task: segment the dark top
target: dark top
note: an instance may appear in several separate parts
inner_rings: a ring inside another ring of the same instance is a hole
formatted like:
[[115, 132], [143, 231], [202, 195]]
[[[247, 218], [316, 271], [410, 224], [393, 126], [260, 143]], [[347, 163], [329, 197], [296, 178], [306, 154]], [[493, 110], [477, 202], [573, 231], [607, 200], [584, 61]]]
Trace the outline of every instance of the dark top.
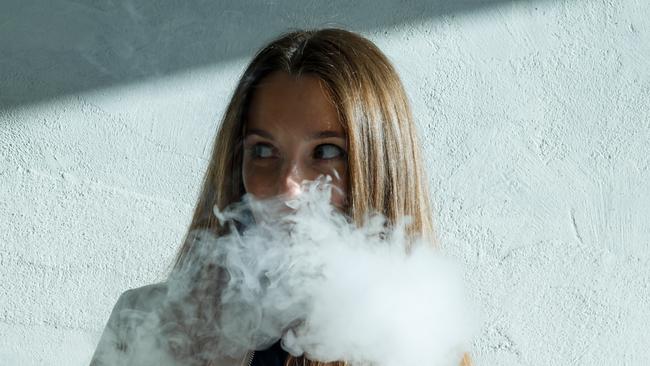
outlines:
[[283, 366], [288, 354], [281, 346], [281, 341], [279, 340], [269, 348], [265, 350], [255, 351], [253, 355], [251, 366]]

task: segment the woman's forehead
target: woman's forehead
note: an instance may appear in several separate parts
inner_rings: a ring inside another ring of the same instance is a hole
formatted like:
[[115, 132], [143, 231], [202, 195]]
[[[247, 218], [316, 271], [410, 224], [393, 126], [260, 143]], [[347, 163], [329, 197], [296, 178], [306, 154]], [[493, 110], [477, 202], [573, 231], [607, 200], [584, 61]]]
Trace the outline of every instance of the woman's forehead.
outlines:
[[337, 131], [342, 133], [343, 129], [338, 119], [337, 109], [332, 103], [320, 80], [316, 76], [306, 75], [295, 77], [283, 72], [279, 72], [266, 77], [255, 90], [249, 107], [247, 125], [248, 129], [291, 129], [296, 132], [316, 133], [322, 131]]

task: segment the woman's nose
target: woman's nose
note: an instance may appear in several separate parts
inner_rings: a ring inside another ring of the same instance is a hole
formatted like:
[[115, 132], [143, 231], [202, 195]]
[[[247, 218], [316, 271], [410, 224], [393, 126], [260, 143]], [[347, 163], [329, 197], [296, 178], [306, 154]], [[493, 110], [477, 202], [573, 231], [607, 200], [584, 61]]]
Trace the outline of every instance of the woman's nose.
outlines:
[[304, 178], [301, 167], [297, 163], [291, 162], [285, 169], [284, 173], [281, 177], [280, 185], [278, 194], [288, 196], [286, 197], [292, 198], [298, 196], [302, 191], [301, 184], [305, 178]]

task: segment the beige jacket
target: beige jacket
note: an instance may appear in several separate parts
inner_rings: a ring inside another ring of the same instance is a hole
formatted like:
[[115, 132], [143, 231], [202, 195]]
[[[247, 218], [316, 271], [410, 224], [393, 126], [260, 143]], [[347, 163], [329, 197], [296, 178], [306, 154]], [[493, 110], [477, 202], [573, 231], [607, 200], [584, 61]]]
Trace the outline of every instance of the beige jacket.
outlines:
[[[119, 298], [111, 313], [91, 361], [91, 366], [182, 366], [183, 364], [172, 358], [163, 348], [155, 344], [144, 343], [144, 347], [131, 347], [136, 339], [142, 339], [142, 325], [146, 320], [148, 315], [156, 311], [156, 304], [160, 304], [164, 301], [167, 291], [167, 287], [163, 282], [125, 291]], [[237, 359], [229, 358], [215, 360], [208, 366], [247, 366], [251, 363], [253, 352], [247, 352], [245, 356]]]

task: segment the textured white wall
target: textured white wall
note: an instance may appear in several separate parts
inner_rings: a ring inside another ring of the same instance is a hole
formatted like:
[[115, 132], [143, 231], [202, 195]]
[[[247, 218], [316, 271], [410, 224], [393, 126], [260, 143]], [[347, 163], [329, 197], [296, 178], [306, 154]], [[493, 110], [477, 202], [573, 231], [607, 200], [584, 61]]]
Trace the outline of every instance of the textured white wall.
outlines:
[[[650, 5], [644, 0], [533, 1], [505, 1], [460, 9], [451, 2], [436, 1], [440, 14], [414, 17], [428, 2], [368, 7], [368, 18], [392, 12], [409, 18], [374, 25], [354, 12], [319, 9], [316, 0], [303, 12], [323, 10], [327, 17], [302, 17], [280, 4], [264, 3], [288, 15], [272, 21], [267, 38], [290, 26], [318, 26], [329, 20], [363, 33], [378, 44], [396, 64], [410, 94], [421, 131], [444, 250], [465, 262], [467, 280], [486, 319], [471, 351], [477, 365], [650, 365], [650, 60]], [[187, 68], [184, 60], [151, 73], [119, 72], [135, 64], [144, 69], [160, 61], [142, 55], [119, 37], [138, 40], [137, 29], [120, 36], [105, 18], [108, 11], [96, 3], [56, 2], [55, 11], [45, 12], [37, 6], [13, 7], [0, 16], [0, 141], [0, 365], [86, 365], [111, 308], [121, 291], [163, 279], [189, 219], [216, 125], [241, 70], [262, 41], [247, 44], [242, 53]], [[250, 23], [269, 25], [262, 13], [245, 17], [247, 4], [239, 11], [191, 12], [181, 4], [158, 5], [159, 21], [182, 33], [184, 24], [219, 22], [219, 29], [246, 37]], [[151, 41], [151, 16], [126, 1], [124, 7]], [[124, 63], [113, 69], [98, 61], [117, 52]], [[100, 39], [105, 33], [113, 37], [93, 44], [91, 58], [79, 39]], [[173, 32], [154, 45], [161, 50], [174, 39]], [[197, 32], [196, 53], [209, 40]], [[237, 48], [237, 38], [217, 47]], [[90, 84], [64, 84], [75, 77]], [[56, 21], [43, 23], [50, 13]]]

